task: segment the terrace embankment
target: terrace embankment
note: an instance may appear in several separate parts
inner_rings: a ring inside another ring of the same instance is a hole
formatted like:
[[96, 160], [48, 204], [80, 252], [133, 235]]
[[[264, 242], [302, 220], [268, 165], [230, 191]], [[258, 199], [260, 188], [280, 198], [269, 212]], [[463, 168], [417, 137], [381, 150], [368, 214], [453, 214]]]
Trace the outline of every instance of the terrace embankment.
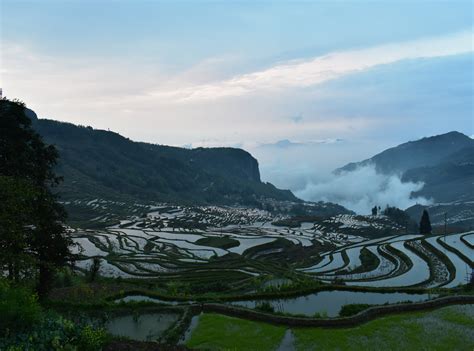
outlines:
[[450, 305], [465, 304], [474, 304], [474, 295], [463, 295], [461, 296], [449, 296], [418, 303], [409, 303], [372, 307], [353, 316], [340, 318], [327, 319], [294, 317], [274, 315], [244, 308], [219, 304], [204, 304], [190, 306], [195, 313], [206, 312], [213, 312], [235, 317], [264, 322], [277, 325], [283, 325], [293, 327], [342, 327], [355, 326], [386, 315], [405, 312], [428, 310]]

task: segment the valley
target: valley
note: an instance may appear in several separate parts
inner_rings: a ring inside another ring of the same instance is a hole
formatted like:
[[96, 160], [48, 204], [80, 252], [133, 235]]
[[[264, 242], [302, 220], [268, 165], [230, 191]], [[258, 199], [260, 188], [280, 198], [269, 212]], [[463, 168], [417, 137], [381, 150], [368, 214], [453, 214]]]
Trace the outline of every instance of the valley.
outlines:
[[[143, 341], [157, 339], [177, 342], [168, 338], [171, 329], [178, 328], [182, 344], [195, 345], [210, 318], [219, 319], [221, 315], [193, 313], [206, 306], [221, 306], [218, 310], [235, 317], [245, 315], [245, 310], [291, 318], [335, 319], [366, 311], [368, 307], [434, 301], [440, 298], [459, 294], [469, 281], [474, 264], [474, 232], [452, 233], [441, 235], [406, 234], [406, 229], [384, 215], [366, 216], [343, 214], [317, 219], [294, 219], [283, 215], [275, 216], [267, 211], [240, 207], [196, 206], [175, 206], [168, 204], [156, 204], [149, 208], [149, 212], [127, 218], [114, 225], [95, 230], [70, 229], [70, 234], [78, 245], [75, 269], [79, 275], [88, 275], [94, 259], [100, 259], [100, 267], [96, 290], [89, 292], [95, 301], [99, 301], [113, 309], [143, 309], [138, 321], [112, 318], [106, 325], [110, 332]], [[53, 292], [52, 301], [68, 301], [73, 304], [83, 305], [77, 298], [77, 286]], [[163, 327], [149, 321], [157, 319], [165, 323], [174, 312], [174, 318]], [[300, 341], [287, 341], [298, 350]], [[362, 235], [368, 230], [372, 231], [371, 239]], [[150, 309], [163, 312], [145, 312]], [[281, 344], [286, 339], [281, 335]]]
[[[298, 199], [290, 190], [282, 190], [260, 179], [259, 162], [244, 150], [228, 148], [188, 149], [134, 142], [115, 133], [53, 121], [37, 119], [35, 114], [19, 103], [1, 100], [5, 111], [20, 121], [37, 150], [26, 141], [24, 160], [39, 158], [36, 163], [17, 163], [15, 157], [5, 158], [2, 193], [6, 206], [0, 209], [3, 276], [0, 285], [4, 310], [16, 309], [9, 321], [19, 320], [15, 314], [25, 316], [23, 305], [33, 314], [28, 327], [0, 338], [0, 348], [20, 344], [29, 349], [42, 342], [45, 350], [62, 337], [64, 342], [83, 343], [86, 350], [137, 349], [226, 349], [247, 350], [250, 343], [269, 350], [307, 350], [318, 344], [335, 350], [340, 347], [325, 342], [321, 333], [341, 337], [339, 346], [350, 347], [337, 331], [343, 327], [360, 348], [375, 349], [376, 341], [366, 343], [357, 330], [363, 330], [377, 338], [383, 335], [384, 346], [391, 347], [396, 334], [403, 334], [410, 344], [430, 343], [431, 334], [421, 332], [415, 337], [409, 334], [410, 327], [422, 328], [419, 323], [426, 320], [461, 331], [471, 326], [474, 301], [474, 239], [471, 190], [465, 185], [472, 181], [471, 139], [459, 133], [451, 133], [401, 145], [361, 162], [391, 173], [396, 165], [403, 176], [422, 177], [432, 199], [428, 204], [401, 209], [391, 205], [374, 203], [370, 214], [358, 214], [336, 203]], [[443, 168], [447, 180], [438, 196], [435, 190], [441, 181], [433, 167]], [[439, 145], [444, 154], [428, 158], [432, 145]], [[404, 326], [394, 331], [379, 332], [401, 320]], [[405, 149], [419, 157], [406, 164]], [[462, 345], [458, 334], [444, 341]], [[39, 130], [56, 149], [45, 144], [35, 130]], [[459, 155], [455, 164], [445, 162], [453, 153]], [[333, 173], [348, 172], [357, 164], [351, 164]], [[31, 291], [38, 280], [39, 298]], [[16, 138], [13, 132], [8, 142], [15, 146]], [[43, 153], [49, 154], [49, 162], [45, 168]], [[41, 185], [31, 186], [31, 176]], [[472, 333], [467, 335], [468, 345], [472, 344]], [[62, 184], [54, 174], [67, 179]]]

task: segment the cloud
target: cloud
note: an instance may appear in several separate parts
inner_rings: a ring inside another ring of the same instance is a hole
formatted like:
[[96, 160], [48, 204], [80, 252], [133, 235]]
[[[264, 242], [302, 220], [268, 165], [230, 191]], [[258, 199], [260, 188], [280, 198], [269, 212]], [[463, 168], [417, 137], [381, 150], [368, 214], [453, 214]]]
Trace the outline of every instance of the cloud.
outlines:
[[[238, 145], [245, 147], [287, 139], [301, 144], [309, 141], [340, 138], [362, 140], [383, 134], [383, 141], [403, 142], [408, 137], [413, 137], [413, 123], [419, 123], [419, 129], [433, 128], [427, 134], [444, 132], [439, 124], [458, 121], [452, 128], [472, 134], [471, 130], [466, 131], [466, 113], [459, 109], [466, 105], [465, 112], [472, 104], [469, 92], [458, 88], [458, 84], [471, 85], [469, 65], [452, 59], [470, 54], [420, 60], [400, 61], [390, 65], [380, 65], [370, 69], [361, 69], [359, 74], [347, 74], [336, 68], [340, 78], [302, 89], [303, 85], [315, 83], [310, 71], [320, 60], [336, 63], [337, 59], [351, 61], [359, 54], [374, 64], [369, 49], [336, 52], [309, 60], [288, 61], [256, 72], [255, 65], [244, 65], [252, 59], [226, 56], [206, 60], [182, 71], [171, 70], [157, 58], [82, 56], [70, 56], [69, 51], [59, 55], [51, 55], [20, 42], [16, 43], [2, 43], [0, 84], [9, 98], [21, 98], [42, 117], [52, 118], [116, 131], [132, 139], [174, 145], [192, 144], [193, 146]], [[303, 146], [289, 148], [287, 159], [269, 164], [262, 158], [262, 176], [269, 169], [267, 180], [274, 181], [273, 174], [287, 187], [282, 169], [297, 160], [302, 164], [291, 167], [291, 171], [304, 167], [313, 173], [319, 173], [321, 168], [337, 167], [344, 163], [347, 155], [357, 158], [351, 147], [336, 155], [330, 149], [327, 153], [309, 153], [303, 159], [297, 153]], [[247, 85], [253, 90], [234, 98], [181, 100], [183, 91], [193, 92], [195, 88], [209, 85], [218, 90], [225, 89], [227, 83], [242, 81], [242, 77], [260, 77], [257, 82]], [[460, 50], [444, 48], [449, 53], [461, 51], [458, 37], [463, 35], [452, 35], [444, 38], [454, 38], [452, 45]], [[300, 76], [300, 83], [291, 86], [285, 83], [286, 75], [290, 78]], [[373, 48], [375, 52], [384, 52], [387, 57], [390, 45]], [[408, 46], [404, 43], [391, 45], [397, 48]], [[432, 88], [445, 93], [432, 95]], [[448, 120], [445, 111], [454, 111]], [[436, 46], [440, 46], [441, 39], [435, 39]], [[425, 70], [426, 61], [430, 62], [429, 69]], [[426, 54], [430, 50], [419, 47]], [[425, 44], [431, 40], [420, 40]], [[260, 81], [268, 81], [265, 86]], [[403, 57], [407, 57], [407, 48]]]
[[303, 121], [303, 116], [300, 112], [300, 114], [298, 114], [294, 116], [290, 117], [290, 121], [291, 120], [295, 123], [299, 123]]
[[371, 208], [375, 205], [383, 207], [387, 205], [394, 206], [404, 209], [416, 204], [429, 204], [431, 200], [421, 197], [412, 198], [410, 193], [422, 190], [424, 183], [402, 182], [397, 175], [386, 175], [377, 173], [374, 166], [369, 166], [361, 167], [351, 172], [344, 172], [339, 175], [334, 175], [328, 180], [317, 183], [308, 183], [303, 190], [296, 192], [296, 195], [306, 200], [317, 201], [323, 200], [338, 203], [360, 214], [369, 214]]
[[155, 90], [148, 94], [153, 97], [170, 101], [179, 102], [205, 101], [228, 97], [237, 97], [264, 90], [276, 90], [308, 87], [339, 78], [345, 75], [366, 70], [379, 65], [394, 63], [402, 60], [424, 58], [440, 57], [472, 52], [473, 31], [469, 30], [445, 36], [383, 45], [361, 49], [335, 52], [331, 53], [308, 60], [296, 60], [278, 64], [268, 69], [235, 76], [229, 79], [205, 84], [186, 86], [172, 90]]

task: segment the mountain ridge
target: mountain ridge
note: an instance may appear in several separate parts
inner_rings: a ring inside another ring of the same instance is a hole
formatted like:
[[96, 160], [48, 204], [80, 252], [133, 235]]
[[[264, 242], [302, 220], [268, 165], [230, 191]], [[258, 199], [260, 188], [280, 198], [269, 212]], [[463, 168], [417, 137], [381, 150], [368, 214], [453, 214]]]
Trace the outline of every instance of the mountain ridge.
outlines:
[[432, 201], [430, 205], [415, 205], [405, 209], [414, 221], [418, 221], [424, 209], [428, 210], [432, 219], [432, 223], [436, 225], [443, 225], [445, 216], [447, 216], [448, 224], [464, 229], [462, 230], [472, 229], [474, 225], [474, 140], [460, 132], [450, 132], [439, 135], [405, 143], [386, 150], [368, 159], [358, 162], [350, 163], [334, 171], [335, 174], [352, 171], [359, 167], [373, 165], [379, 173], [399, 176], [402, 182], [408, 182], [423, 183], [423, 187], [419, 190], [411, 193], [411, 198], [423, 197]]
[[[133, 197], [165, 201], [176, 200], [187, 200], [184, 192], [192, 195], [188, 198], [193, 201], [230, 203], [234, 201], [243, 203], [250, 202], [253, 194], [281, 200], [300, 201], [288, 190], [280, 190], [268, 183], [261, 183], [258, 161], [246, 151], [232, 148], [188, 149], [133, 141], [114, 132], [101, 130], [45, 119], [33, 119], [33, 126], [47, 142], [56, 146], [61, 156], [58, 167], [58, 172], [65, 177], [65, 186], [73, 187], [74, 177], [72, 170], [98, 182], [103, 186], [117, 190]], [[213, 196], [221, 196], [214, 200]], [[225, 186], [230, 186], [227, 192]]]
[[466, 147], [474, 146], [474, 140], [466, 135], [456, 131], [450, 132], [403, 143], [399, 145], [385, 150], [368, 159], [358, 162], [351, 162], [342, 167], [335, 170], [334, 173], [339, 174], [342, 172], [354, 171], [357, 167], [365, 166], [373, 164], [378, 172], [386, 174], [402, 174], [409, 169], [427, 166], [433, 166], [452, 154]]

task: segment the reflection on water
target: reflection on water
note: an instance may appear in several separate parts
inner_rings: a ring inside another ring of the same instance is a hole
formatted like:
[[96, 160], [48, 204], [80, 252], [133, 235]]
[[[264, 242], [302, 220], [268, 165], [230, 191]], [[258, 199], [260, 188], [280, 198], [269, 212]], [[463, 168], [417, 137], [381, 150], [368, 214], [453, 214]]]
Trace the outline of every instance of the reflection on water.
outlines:
[[131, 295], [125, 297], [114, 300], [114, 302], [118, 303], [123, 302], [151, 302], [164, 304], [171, 305], [176, 305], [179, 303], [176, 301], [171, 301], [163, 300], [156, 298], [143, 295]]
[[415, 302], [426, 300], [437, 296], [436, 295], [422, 294], [394, 293], [358, 292], [352, 291], [322, 291], [322, 292], [294, 298], [284, 299], [249, 301], [242, 301], [230, 302], [230, 304], [251, 308], [255, 308], [260, 303], [264, 301], [270, 303], [276, 312], [280, 312], [292, 314], [299, 314], [309, 316], [313, 316], [317, 313], [331, 317], [338, 316], [340, 310], [343, 305], [350, 304], [371, 304], [376, 305], [388, 303], [396, 303], [408, 301]]
[[162, 334], [165, 331], [179, 320], [179, 314], [171, 313], [147, 313], [149, 314], [133, 315], [127, 315], [115, 317], [109, 320], [106, 324], [106, 328], [111, 335], [127, 337], [134, 340], [145, 341], [150, 341], [157, 340]]

